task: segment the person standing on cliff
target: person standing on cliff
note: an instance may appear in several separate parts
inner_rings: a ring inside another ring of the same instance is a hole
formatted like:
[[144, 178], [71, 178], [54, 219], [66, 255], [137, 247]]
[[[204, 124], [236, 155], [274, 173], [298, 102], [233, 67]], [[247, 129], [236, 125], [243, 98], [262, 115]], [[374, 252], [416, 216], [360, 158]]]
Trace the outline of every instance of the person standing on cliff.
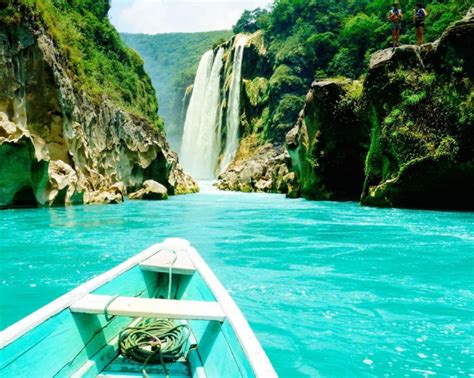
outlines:
[[402, 10], [401, 10], [399, 1], [395, 1], [389, 15], [389, 19], [392, 25], [392, 37], [393, 49], [394, 49], [400, 45], [399, 40], [400, 42], [401, 27], [401, 23], [403, 19], [403, 15]]
[[424, 44], [424, 25], [425, 19], [428, 14], [422, 3], [417, 3], [414, 12], [413, 16], [413, 20], [415, 24], [417, 41], [418, 46]]

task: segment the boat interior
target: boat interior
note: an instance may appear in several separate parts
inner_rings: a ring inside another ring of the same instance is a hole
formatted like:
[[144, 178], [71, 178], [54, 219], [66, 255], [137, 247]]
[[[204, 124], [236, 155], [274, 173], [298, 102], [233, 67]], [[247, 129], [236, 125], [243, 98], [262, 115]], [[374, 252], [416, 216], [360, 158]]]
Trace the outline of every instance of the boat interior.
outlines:
[[[224, 371], [228, 377], [255, 376], [241, 344], [221, 305], [187, 254], [164, 251], [160, 251], [138, 261], [135, 265], [112, 277], [98, 287], [83, 295], [69, 306], [38, 325], [2, 349], [2, 363], [0, 372], [22, 372], [21, 376], [34, 376], [35, 371], [43, 371], [47, 376], [98, 377], [221, 377]], [[163, 363], [150, 363], [136, 362], [120, 353], [119, 334], [128, 327], [133, 327], [143, 319], [170, 319], [179, 324], [186, 324], [190, 331], [182, 350], [182, 355], [176, 360]], [[30, 363], [25, 367], [25, 360]]]

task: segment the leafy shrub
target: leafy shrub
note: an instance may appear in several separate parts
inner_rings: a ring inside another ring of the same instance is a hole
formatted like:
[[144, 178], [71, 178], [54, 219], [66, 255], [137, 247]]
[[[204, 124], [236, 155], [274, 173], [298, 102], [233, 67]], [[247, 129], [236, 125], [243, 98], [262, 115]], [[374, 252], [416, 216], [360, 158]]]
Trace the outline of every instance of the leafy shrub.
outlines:
[[293, 71], [289, 66], [285, 65], [280, 65], [275, 71], [271, 78], [269, 82], [270, 92], [270, 97], [275, 101], [280, 98], [287, 93], [297, 93], [304, 92], [306, 89], [305, 85], [303, 81], [299, 76], [295, 75]]
[[233, 29], [234, 34], [245, 33], [253, 33], [267, 26], [269, 12], [265, 9], [257, 8], [252, 11], [245, 10], [237, 22]]
[[273, 124], [280, 128], [288, 129], [292, 127], [295, 119], [297, 119], [299, 113], [304, 105], [304, 97], [287, 94], [282, 97], [282, 98], [278, 105], [273, 118]]

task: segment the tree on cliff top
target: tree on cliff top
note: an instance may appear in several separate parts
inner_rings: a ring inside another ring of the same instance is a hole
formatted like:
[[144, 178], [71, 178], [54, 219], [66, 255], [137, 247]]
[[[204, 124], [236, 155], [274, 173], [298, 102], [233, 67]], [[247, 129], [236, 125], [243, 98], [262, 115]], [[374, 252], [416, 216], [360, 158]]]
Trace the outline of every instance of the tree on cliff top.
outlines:
[[269, 13], [267, 9], [257, 8], [251, 11], [245, 10], [242, 15], [237, 22], [233, 29], [234, 34], [245, 33], [253, 33], [258, 30], [265, 29], [267, 26]]

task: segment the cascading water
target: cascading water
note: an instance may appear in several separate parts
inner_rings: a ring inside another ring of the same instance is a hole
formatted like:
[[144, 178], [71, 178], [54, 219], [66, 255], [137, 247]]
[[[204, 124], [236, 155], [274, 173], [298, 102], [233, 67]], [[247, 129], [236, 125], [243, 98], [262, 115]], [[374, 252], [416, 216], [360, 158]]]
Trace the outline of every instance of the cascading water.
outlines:
[[227, 122], [226, 126], [227, 130], [225, 148], [221, 165], [221, 172], [225, 171], [229, 165], [234, 159], [239, 146], [240, 107], [241, 77], [244, 48], [248, 40], [248, 36], [241, 34], [236, 37], [235, 46], [233, 66], [232, 79], [229, 93], [227, 113]]
[[203, 173], [202, 177], [196, 176], [199, 178], [215, 178], [216, 166], [221, 148], [221, 139], [220, 114], [219, 110], [221, 97], [221, 90], [220, 86], [221, 80], [221, 73], [223, 66], [223, 62], [224, 48], [219, 48], [216, 54], [206, 92], [206, 98], [202, 108], [203, 113], [201, 121], [202, 132], [198, 134], [198, 138], [196, 142], [200, 147], [204, 155], [200, 156], [199, 160], [202, 167]]
[[215, 57], [212, 50], [205, 53], [201, 59], [194, 84], [193, 91], [186, 116], [183, 138], [180, 157], [184, 167], [195, 179], [210, 179], [215, 177], [215, 170], [220, 149], [220, 141], [221, 139], [219, 123], [220, 85], [220, 75], [223, 65], [223, 59], [224, 49], [220, 48]]
[[14, 99], [14, 103], [13, 110], [14, 108], [13, 122], [22, 129], [26, 130], [27, 126], [27, 109], [26, 82], [26, 70], [24, 61], [20, 58], [15, 58], [14, 66], [16, 66], [15, 75], [20, 85], [17, 94]]
[[[223, 66], [224, 48], [219, 48], [215, 56], [212, 50], [205, 53], [201, 59], [197, 72], [189, 105], [186, 115], [180, 157], [183, 166], [194, 178], [202, 180], [215, 178], [217, 164], [221, 150], [223, 105], [226, 101], [221, 101], [221, 75]], [[225, 170], [235, 157], [239, 144], [240, 106], [241, 74], [244, 48], [248, 40], [247, 35], [237, 35], [234, 45], [234, 57], [231, 83], [227, 103], [226, 143], [221, 166], [221, 171]]]

